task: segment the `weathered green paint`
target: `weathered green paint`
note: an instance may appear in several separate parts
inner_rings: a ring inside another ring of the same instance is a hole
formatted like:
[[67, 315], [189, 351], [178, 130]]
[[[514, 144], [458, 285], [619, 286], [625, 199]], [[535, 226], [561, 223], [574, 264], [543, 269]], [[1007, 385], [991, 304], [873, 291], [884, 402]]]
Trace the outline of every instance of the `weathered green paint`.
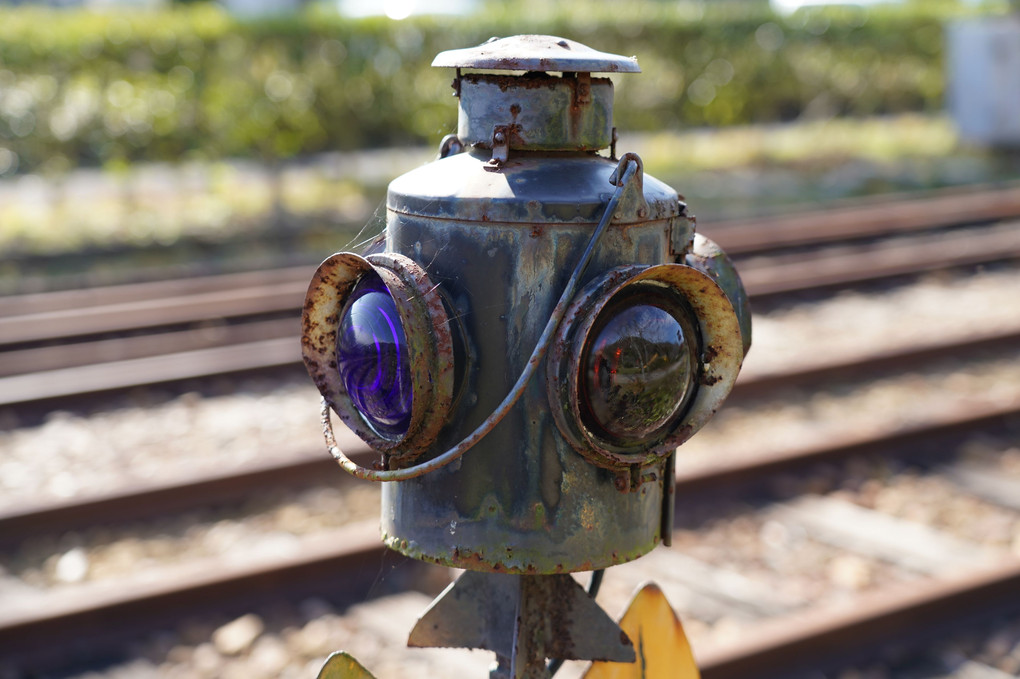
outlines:
[[[526, 363], [605, 202], [617, 163], [593, 154], [515, 153], [495, 172], [477, 151], [443, 159], [392, 182], [388, 200], [387, 249], [426, 263], [430, 278], [440, 287], [464, 337], [465, 355], [454, 357], [466, 366], [455, 394], [450, 423], [432, 447], [439, 453], [482, 422], [503, 398]], [[415, 479], [384, 485], [382, 526], [389, 545], [410, 556], [464, 568], [524, 573], [547, 573], [590, 570], [624, 562], [650, 550], [659, 542], [664, 488], [662, 477], [631, 492], [618, 491], [615, 476], [579, 455], [563, 437], [552, 416], [546, 389], [546, 367], [542, 365], [518, 404], [495, 429], [455, 464]], [[659, 264], [670, 261], [671, 228], [689, 228], [676, 193], [655, 179], [643, 178], [645, 219], [629, 213], [610, 225], [590, 265], [588, 279], [622, 264]]]

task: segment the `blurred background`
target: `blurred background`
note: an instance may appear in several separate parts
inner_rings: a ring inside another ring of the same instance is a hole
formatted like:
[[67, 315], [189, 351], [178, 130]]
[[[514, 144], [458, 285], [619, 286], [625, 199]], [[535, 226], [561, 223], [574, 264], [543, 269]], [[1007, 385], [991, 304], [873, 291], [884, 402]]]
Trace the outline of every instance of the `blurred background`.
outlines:
[[[379, 207], [390, 179], [435, 158], [440, 139], [457, 128], [450, 71], [429, 67], [436, 53], [524, 32], [564, 36], [605, 52], [638, 56], [642, 74], [614, 76], [619, 150], [640, 153], [646, 170], [684, 195], [702, 230], [735, 253], [753, 297], [756, 340], [745, 368], [749, 382], [844, 362], [842, 369], [744, 393], [685, 448], [677, 468], [690, 474], [727, 460], [938, 424], [988, 406], [944, 453], [1014, 485], [998, 497], [1020, 498], [1020, 339], [1020, 228], [1020, 7], [1004, 0], [770, 0], [336, 0], [225, 0], [221, 3], [160, 0], [0, 1], [0, 677], [311, 677], [330, 651], [347, 646], [380, 677], [483, 676], [488, 655], [405, 650], [402, 636], [451, 574], [437, 567], [423, 574], [376, 551], [377, 488], [346, 482], [327, 458], [318, 423], [318, 395], [298, 362], [299, 309], [308, 278], [325, 255], [369, 242], [380, 231]], [[769, 497], [691, 513], [674, 538], [688, 560], [659, 570], [656, 579], [690, 576], [669, 588], [697, 651], [737, 641], [758, 622], [819, 602], [840, 601], [916, 577], [916, 559], [831, 550], [787, 513], [779, 517]], [[1020, 514], [988, 499], [959, 501], [947, 476], [888, 457], [879, 462], [855, 460], [779, 483], [782, 498], [813, 494], [954, 533], [966, 551], [1020, 557]], [[815, 677], [965, 676], [966, 662], [1020, 675], [1020, 626], [1013, 617], [1001, 628], [953, 644], [940, 673], [900, 673], [890, 664]], [[903, 265], [880, 275], [780, 286], [758, 270], [793, 272], [801, 263], [868, 251], [899, 249]], [[835, 239], [820, 249], [798, 236], [768, 249], [785, 224]], [[332, 550], [365, 544], [359, 577], [350, 576]], [[614, 616], [638, 574], [611, 583], [606, 606]], [[926, 241], [879, 241], [891, 225], [918, 232]], [[929, 362], [878, 356], [925, 346]], [[963, 256], [947, 263], [925, 259], [929, 250]], [[183, 590], [159, 594], [154, 585], [181, 581]], [[709, 593], [710, 572], [733, 575]], [[980, 237], [993, 254], [968, 255]]]
[[[990, 144], [1017, 145], [1016, 110], [997, 103], [996, 120], [954, 119], [948, 37], [954, 24], [1005, 16], [1005, 2], [916, 1], [852, 3], [720, 0], [657, 2], [486, 3], [470, 0], [321, 3], [317, 2], [238, 0], [225, 3], [90, 1], [0, 4], [0, 290], [14, 292], [54, 283], [35, 279], [38, 257], [191, 243], [206, 246], [274, 241], [273, 256], [315, 236], [324, 224], [359, 225], [374, 208], [389, 177], [424, 160], [457, 121], [448, 72], [428, 66], [437, 52], [504, 35], [534, 32], [563, 35], [609, 52], [639, 56], [641, 77], [615, 77], [621, 146], [641, 151], [649, 170], [691, 197], [699, 217], [760, 213], [773, 205], [991, 180], [1015, 172], [1015, 156], [990, 150]], [[983, 62], [956, 78], [991, 92], [1016, 107]], [[978, 31], [960, 51], [988, 42]], [[225, 266], [244, 266], [234, 250]], [[86, 265], [79, 257], [63, 274]], [[1016, 68], [1007, 57], [1000, 69]]]

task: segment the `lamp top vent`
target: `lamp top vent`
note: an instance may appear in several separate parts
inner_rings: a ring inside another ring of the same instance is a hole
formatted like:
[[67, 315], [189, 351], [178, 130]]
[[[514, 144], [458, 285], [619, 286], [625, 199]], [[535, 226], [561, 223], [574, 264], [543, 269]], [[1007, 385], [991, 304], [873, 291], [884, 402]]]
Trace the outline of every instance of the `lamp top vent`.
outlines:
[[538, 35], [518, 35], [504, 38], [494, 38], [476, 47], [444, 51], [438, 54], [432, 63], [434, 67], [468, 68], [492, 70], [525, 71], [609, 73], [637, 73], [641, 70], [635, 57], [627, 57], [598, 51], [574, 41], [554, 36]]

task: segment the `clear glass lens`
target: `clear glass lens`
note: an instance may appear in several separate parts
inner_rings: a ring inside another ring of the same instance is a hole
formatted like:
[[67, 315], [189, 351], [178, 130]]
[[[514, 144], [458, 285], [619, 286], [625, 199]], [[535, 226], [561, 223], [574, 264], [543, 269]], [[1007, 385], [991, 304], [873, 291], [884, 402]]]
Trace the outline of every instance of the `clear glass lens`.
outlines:
[[398, 439], [406, 433], [410, 422], [412, 402], [412, 386], [406, 340], [393, 298], [377, 274], [368, 273], [358, 282], [343, 313], [337, 337], [337, 368], [346, 391], [363, 417], [381, 436]]
[[653, 299], [653, 303], [632, 304], [624, 302], [608, 306], [594, 327], [582, 361], [583, 398], [590, 426], [620, 443], [634, 443], [655, 435], [670, 423], [685, 404], [693, 383], [696, 367], [692, 339], [676, 315]]

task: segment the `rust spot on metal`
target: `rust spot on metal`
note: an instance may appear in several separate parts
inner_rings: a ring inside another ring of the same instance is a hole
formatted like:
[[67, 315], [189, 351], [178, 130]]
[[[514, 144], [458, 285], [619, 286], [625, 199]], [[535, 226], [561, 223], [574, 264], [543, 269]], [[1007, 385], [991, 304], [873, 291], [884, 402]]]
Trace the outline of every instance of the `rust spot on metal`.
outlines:
[[[527, 76], [497, 75], [484, 75], [470, 74], [463, 77], [471, 81], [485, 80], [493, 83], [503, 92], [516, 89], [530, 90], [555, 87], [561, 79], [546, 73], [531, 73]], [[524, 70], [522, 69], [508, 69], [512, 70]]]

